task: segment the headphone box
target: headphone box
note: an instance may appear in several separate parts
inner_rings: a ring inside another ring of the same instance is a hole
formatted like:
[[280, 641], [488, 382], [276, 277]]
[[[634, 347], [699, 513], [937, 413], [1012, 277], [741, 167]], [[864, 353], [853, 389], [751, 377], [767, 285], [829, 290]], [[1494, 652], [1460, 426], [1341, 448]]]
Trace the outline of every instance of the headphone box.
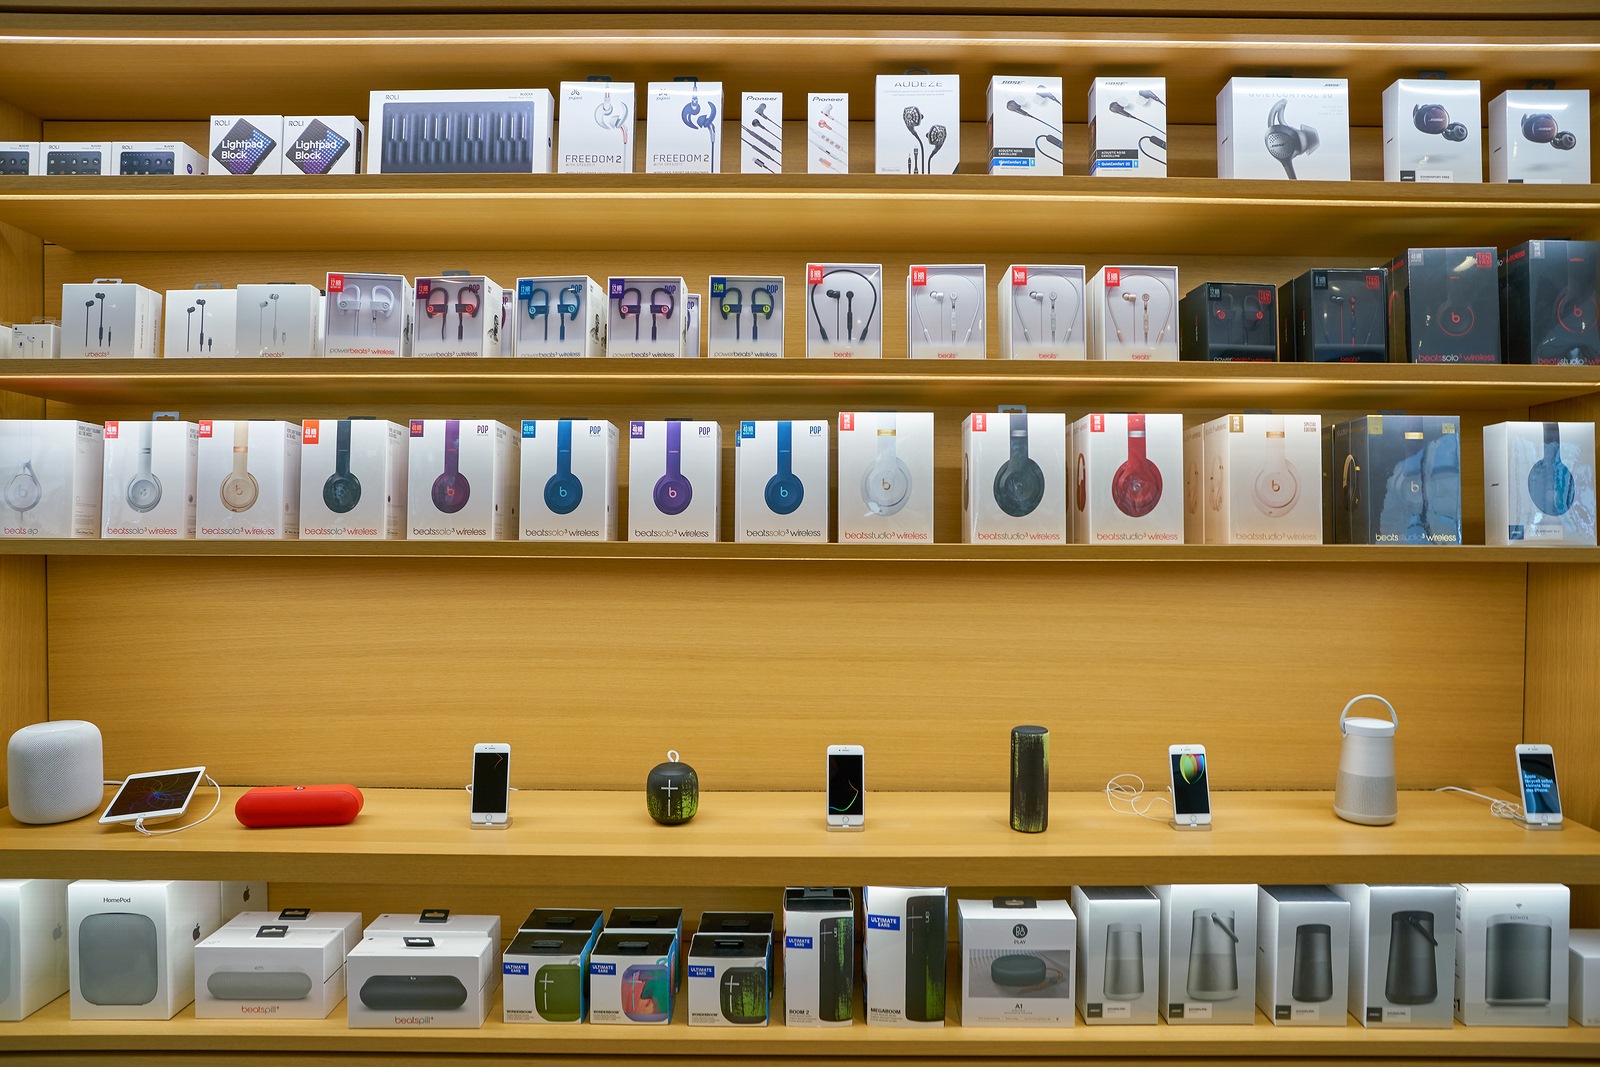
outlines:
[[693, 936], [688, 957], [686, 993], [689, 1026], [768, 1026], [771, 1003], [771, 934], [746, 934], [702, 932]]
[[838, 542], [927, 543], [934, 542], [934, 418], [932, 412], [840, 412], [838, 424], [837, 467]]
[[1583, 1026], [1600, 1026], [1600, 930], [1574, 930], [1569, 933], [1569, 1017]]
[[1587, 422], [1507, 422], [1486, 426], [1483, 430], [1486, 545], [1596, 545], [1595, 458], [1595, 425]]
[[1447, 885], [1369, 885], [1351, 884], [1330, 887], [1351, 904], [1348, 1010], [1365, 1027], [1451, 1029], [1454, 1016], [1451, 988], [1455, 969], [1455, 940], [1453, 936], [1455, 889]]
[[1351, 904], [1326, 886], [1261, 886], [1258, 890], [1256, 1005], [1277, 1026], [1346, 1026], [1348, 1006], [1349, 950], [1351, 931]]
[[67, 898], [71, 1019], [169, 1019], [195, 999], [194, 947], [221, 925], [218, 884], [213, 881], [137, 881], [77, 880], [68, 885]]
[[827, 420], [746, 421], [741, 422], [735, 445], [735, 542], [825, 542], [829, 541], [828, 472], [830, 426]]
[[[687, 288], [682, 277], [609, 277], [608, 282], [609, 320], [608, 325], [607, 355], [613, 357], [683, 357], [690, 354], [687, 350], [688, 329]], [[647, 315], [652, 327], [646, 337], [642, 327]]]
[[701, 358], [701, 311], [702, 295], [690, 293], [686, 296], [685, 315], [685, 358]]
[[523, 420], [521, 424], [521, 478], [520, 539], [526, 541], [555, 540], [616, 541], [618, 505], [618, 454], [619, 432], [615, 424], [602, 420]]
[[519, 932], [588, 932], [597, 934], [603, 927], [603, 912], [597, 909], [579, 909], [535, 908], [518, 927]]
[[[882, 358], [883, 271], [881, 264], [826, 264], [812, 263], [807, 265], [807, 298], [811, 313], [806, 330], [806, 356], [813, 358]], [[818, 304], [819, 296], [831, 302], [831, 324]]]
[[1469, 883], [1456, 885], [1455, 935], [1456, 955], [1454, 998], [1456, 1019], [1469, 1026], [1566, 1027], [1568, 1023], [1570, 890], [1562, 884], [1497, 884]]
[[1491, 182], [1529, 183], [1588, 184], [1591, 180], [1591, 162], [1589, 90], [1540, 90], [1506, 90], [1488, 105]]
[[214, 284], [185, 290], [168, 290], [165, 295], [166, 319], [162, 353], [164, 358], [214, 357], [233, 357], [237, 355], [237, 290], [220, 288]]
[[1212, 1024], [1253, 1024], [1255, 1017], [1257, 887], [1253, 884], [1218, 884], [1210, 885], [1162, 885], [1153, 887], [1161, 906], [1159, 1001], [1162, 1016], [1169, 1025]]
[[1085, 268], [1080, 265], [1011, 265], [997, 287], [1000, 357], [1008, 359], [1086, 359], [1088, 330], [1085, 321]]
[[630, 423], [629, 472], [629, 541], [718, 541], [720, 536], [721, 430], [717, 422], [676, 420], [668, 421], [634, 421]]
[[561, 98], [557, 170], [562, 173], [630, 173], [634, 171], [635, 140], [635, 84], [631, 82], [591, 81], [562, 81], [560, 85]]
[[783, 93], [744, 92], [741, 98], [741, 173], [749, 174], [754, 173], [780, 174], [783, 170], [783, 144], [782, 135], [783, 113]]
[[497, 938], [479, 934], [442, 934], [438, 932], [372, 932], [368, 932], [345, 959], [349, 1028], [446, 1029], [478, 1029], [487, 1017], [499, 978]]
[[371, 91], [368, 116], [373, 136], [367, 139], [366, 173], [521, 173], [550, 173], [554, 99], [547, 88], [524, 89]]
[[1072, 427], [1071, 497], [1076, 513], [1070, 525], [1076, 544], [1134, 543], [1184, 543], [1183, 429], [1182, 416], [1175, 414], [1096, 414], [1081, 417]]
[[1158, 980], [1160, 961], [1161, 904], [1149, 887], [1111, 887], [1075, 886], [1072, 891], [1071, 905], [1076, 915], [1077, 948], [1075, 994], [1076, 1006], [1087, 1025], [1155, 1025], [1158, 1014]]
[[[713, 276], [708, 279], [712, 313], [707, 319], [707, 355], [711, 357], [747, 358], [784, 358], [784, 279], [780, 276]], [[749, 319], [748, 329], [744, 325], [745, 317]]]
[[301, 426], [297, 423], [271, 420], [201, 420], [198, 424], [197, 487], [197, 539], [297, 539], [300, 521]]
[[0, 1021], [20, 1021], [69, 990], [69, 959], [67, 935], [67, 881], [38, 879], [0, 879]]
[[284, 921], [271, 913], [248, 913], [248, 921], [232, 921], [195, 947], [196, 1018], [248, 1018], [321, 1019], [331, 1014], [346, 994], [345, 956], [359, 941], [360, 915], [353, 913], [312, 913], [315, 918], [299, 921]]
[[1088, 105], [1089, 174], [1093, 176], [1135, 177], [1166, 177], [1168, 173], [1166, 78], [1150, 78], [1095, 78], [1091, 84]]
[[1014, 412], [996, 414], [975, 412], [962, 422], [963, 493], [962, 498], [962, 540], [966, 543], [1067, 543], [1067, 423], [1065, 414]]
[[1536, 240], [1506, 250], [1499, 268], [1502, 302], [1502, 329], [1506, 362], [1524, 364], [1600, 364], [1600, 320], [1596, 307], [1597, 267], [1600, 263], [1600, 241]]
[[3, 505], [0, 509], [0, 538], [94, 538], [100, 533], [104, 466], [104, 430], [100, 425], [70, 420], [4, 420], [0, 422], [0, 484], [4, 484]]
[[598, 922], [593, 930], [523, 931], [517, 934], [505, 952], [502, 963], [503, 1001], [503, 1022], [510, 1023], [580, 1024], [587, 1019], [589, 1004], [589, 963], [591, 952], [599, 937]]
[[855, 894], [851, 888], [790, 887], [785, 889], [783, 911], [783, 958], [785, 1025], [809, 1027], [850, 1027], [853, 1023], [856, 939], [855, 934]]
[[1059, 176], [1063, 175], [1062, 118], [1062, 79], [1058, 77], [1014, 77], [992, 76], [986, 92], [989, 146], [988, 174], [1005, 174]]
[[[450, 275], [441, 277], [417, 278], [413, 292], [415, 304], [412, 320], [414, 324], [410, 354], [419, 357], [499, 357], [505, 304], [502, 287], [484, 275]], [[437, 338], [433, 325], [438, 320]], [[453, 324], [457, 327], [452, 333], [448, 327]]]
[[721, 169], [721, 140], [723, 113], [723, 91], [721, 82], [706, 82], [690, 79], [685, 81], [651, 82], [647, 84], [648, 113], [647, 117], [645, 169], [647, 173], [719, 173]]
[[1224, 416], [1190, 429], [1185, 436], [1186, 539], [1195, 544], [1321, 544], [1323, 540], [1322, 491], [1322, 423], [1319, 414], [1237, 414]]
[[326, 297], [324, 301], [323, 350], [324, 356], [399, 357], [409, 355], [413, 326], [412, 318], [414, 297], [411, 283], [402, 275], [361, 273], [329, 273], [326, 278]]
[[1350, 127], [1347, 79], [1234, 77], [1224, 87], [1217, 98], [1218, 177], [1241, 179], [1351, 181]]
[[[521, 357], [593, 358], [605, 356], [608, 331], [608, 315], [604, 291], [597, 281], [586, 276], [519, 278], [516, 283], [514, 313], [515, 330], [509, 331], [514, 340], [514, 356]], [[552, 318], [557, 326], [552, 336]]]
[[11, 344], [5, 355], [11, 358], [44, 358], [55, 359], [61, 357], [61, 327], [55, 322], [17, 323], [10, 328]]
[[1476, 80], [1454, 81], [1427, 79], [1399, 79], [1384, 90], [1383, 98], [1384, 181], [1409, 182], [1479, 183], [1483, 181], [1480, 83]]
[[203, 175], [207, 173], [206, 159], [184, 142], [114, 142], [112, 146], [113, 173], [120, 175]]
[[41, 175], [50, 176], [109, 175], [115, 173], [112, 158], [112, 142], [41, 142], [38, 148], [42, 157]]
[[283, 171], [283, 117], [276, 115], [253, 115], [249, 116], [215, 115], [210, 118], [208, 145], [208, 173], [215, 175], [280, 175]]
[[43, 173], [42, 155], [40, 149], [40, 142], [18, 142], [0, 141], [0, 175], [9, 176], [37, 176]]
[[310, 176], [329, 174], [355, 174], [361, 172], [363, 156], [365, 128], [355, 116], [285, 116], [283, 120], [284, 140], [282, 173], [287, 174], [302, 174]]
[[269, 284], [240, 284], [236, 289], [235, 340], [236, 355], [273, 358], [315, 357], [322, 355], [323, 292], [314, 285], [273, 283]]
[[408, 538], [426, 540], [516, 540], [518, 497], [518, 450], [510, 428], [494, 420], [414, 419], [410, 421], [407, 506]]
[[961, 156], [961, 128], [959, 75], [934, 75], [923, 73], [876, 75], [875, 117], [876, 174], [950, 175], [957, 171]]
[[300, 460], [300, 538], [337, 540], [404, 539], [406, 531], [408, 447], [406, 426], [378, 419], [330, 420], [303, 420]]
[[986, 359], [984, 315], [987, 288], [985, 267], [981, 264], [962, 265], [910, 266], [906, 286], [908, 352], [910, 358], [955, 358]]
[[808, 95], [807, 158], [807, 171], [811, 174], [847, 174], [849, 170], [849, 93], [812, 93]]
[[1037, 900], [1026, 897], [997, 897], [990, 900], [958, 900], [961, 983], [961, 1025], [987, 1027], [1070, 1027], [1074, 1025], [1074, 958], [1078, 920], [1066, 900]]
[[596, 1023], [665, 1025], [671, 1021], [677, 980], [678, 933], [672, 930], [616, 930], [608, 928], [600, 934], [590, 957], [588, 972], [590, 985], [590, 1021]]
[[1490, 247], [1414, 248], [1390, 261], [1388, 281], [1392, 308], [1389, 316], [1390, 350], [1394, 357], [1414, 363], [1501, 363], [1501, 330], [1496, 248]]
[[1178, 268], [1167, 266], [1107, 265], [1090, 279], [1086, 296], [1090, 317], [1088, 358], [1103, 360], [1174, 361], [1179, 358], [1178, 289]]
[[142, 286], [117, 279], [98, 279], [91, 283], [69, 283], [62, 286], [62, 358], [156, 358], [158, 339], [161, 335], [162, 300], [160, 294]]
[[198, 427], [192, 422], [158, 420], [147, 422], [105, 422], [101, 536], [105, 538], [136, 537], [187, 538], [195, 537]]
[[1180, 359], [1198, 361], [1250, 361], [1273, 362], [1278, 359], [1278, 324], [1276, 290], [1271, 284], [1207, 282], [1190, 290], [1179, 302], [1180, 334]]
[[946, 888], [867, 886], [863, 889], [865, 922], [864, 955], [865, 1000], [868, 1025], [904, 1027], [944, 1027], [946, 1006], [948, 922]]
[[1387, 268], [1318, 268], [1307, 271], [1279, 288], [1280, 358], [1284, 361], [1315, 362], [1380, 363], [1389, 361], [1387, 313], [1388, 291]]
[[1335, 425], [1324, 507], [1333, 513], [1334, 543], [1456, 545], [1461, 543], [1460, 438], [1459, 416], [1397, 416], [1371, 415]]

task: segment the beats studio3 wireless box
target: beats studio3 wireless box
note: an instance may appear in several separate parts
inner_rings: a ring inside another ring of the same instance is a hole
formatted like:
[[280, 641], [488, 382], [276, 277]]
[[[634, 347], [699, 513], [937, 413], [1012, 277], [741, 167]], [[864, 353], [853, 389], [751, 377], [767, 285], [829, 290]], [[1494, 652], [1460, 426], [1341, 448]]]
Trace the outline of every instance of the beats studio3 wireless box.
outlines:
[[703, 932], [693, 936], [687, 960], [686, 996], [689, 1026], [766, 1026], [769, 1022], [771, 1003], [771, 934], [746, 934]]
[[629, 541], [716, 541], [720, 539], [721, 429], [715, 421], [670, 420], [630, 422], [629, 459]]
[[283, 116], [253, 115], [249, 116], [215, 115], [210, 118], [208, 145], [208, 174], [221, 176], [276, 175], [283, 173]]
[[43, 159], [40, 174], [48, 176], [110, 175], [115, 173], [112, 155], [113, 144], [109, 142], [43, 142], [38, 146]]
[[1251, 283], [1207, 282], [1190, 290], [1179, 302], [1180, 334], [1180, 359], [1198, 361], [1275, 362], [1278, 358], [1278, 305], [1275, 286]]
[[1453, 932], [1456, 895], [1452, 886], [1350, 884], [1330, 887], [1351, 904], [1350, 966], [1348, 1012], [1366, 1027], [1451, 1029], [1454, 1017], [1452, 992], [1456, 946]]
[[1499, 264], [1505, 361], [1522, 364], [1600, 364], [1600, 323], [1597, 319], [1597, 273], [1600, 269], [1600, 241], [1536, 240], [1506, 250]]
[[505, 425], [494, 420], [414, 419], [410, 421], [407, 506], [408, 538], [426, 540], [515, 540], [517, 528], [519, 454], [514, 433]]
[[1232, 77], [1217, 96], [1218, 178], [1279, 180], [1351, 181], [1350, 130], [1348, 82], [1344, 79]]
[[502, 287], [484, 275], [451, 274], [446, 276], [417, 278], [413, 289], [414, 307], [412, 314], [413, 331], [410, 354], [419, 357], [481, 358], [499, 356], [504, 323], [505, 305]]
[[599, 935], [598, 929], [559, 931], [520, 931], [505, 951], [502, 964], [503, 1002], [503, 1021], [510, 1023], [578, 1024], [587, 1020], [589, 986], [588, 975], [590, 955]]
[[112, 163], [110, 173], [124, 176], [137, 175], [204, 175], [208, 172], [205, 158], [184, 142], [113, 142], [111, 155]]
[[1461, 490], [1460, 417], [1371, 415], [1335, 425], [1324, 506], [1333, 518], [1333, 544], [1405, 544], [1450, 546], [1461, 544]]
[[237, 289], [224, 289], [214, 284], [185, 290], [168, 290], [165, 295], [166, 314], [162, 353], [164, 358], [233, 357], [237, 355]]
[[1189, 429], [1185, 435], [1185, 540], [1195, 544], [1321, 544], [1323, 539], [1322, 426], [1319, 415], [1234, 414]]
[[830, 533], [828, 487], [830, 426], [827, 420], [741, 421], [735, 444], [735, 542], [828, 542]]
[[1088, 173], [1092, 176], [1130, 177], [1167, 177], [1168, 135], [1165, 78], [1095, 78], [1091, 84], [1088, 103], [1089, 128], [1088, 133], [1089, 156]]
[[409, 281], [402, 275], [340, 272], [326, 275], [322, 354], [326, 356], [397, 357], [410, 355], [413, 327], [414, 290]]
[[1014, 77], [992, 76], [986, 94], [988, 121], [989, 151], [988, 174], [1061, 176], [1063, 172], [1063, 128], [1062, 79], [1058, 77]]
[[300, 538], [305, 539], [352, 540], [404, 539], [407, 531], [408, 459], [408, 428], [392, 422], [368, 419], [324, 420], [303, 420], [300, 459]]
[[1086, 359], [1088, 340], [1085, 270], [1082, 265], [1011, 265], [997, 287], [1000, 358], [1013, 359]]
[[1148, 887], [1110, 887], [1074, 886], [1071, 900], [1077, 921], [1076, 1006], [1088, 1025], [1155, 1025], [1159, 1012], [1158, 991], [1161, 937], [1161, 903]]
[[498, 940], [480, 933], [449, 933], [433, 931], [367, 933], [345, 960], [349, 1028], [438, 1028], [479, 1029], [487, 1017], [500, 975]]
[[783, 93], [744, 92], [741, 97], [741, 173], [781, 174], [783, 170]]
[[676, 969], [679, 935], [671, 930], [614, 930], [608, 928], [600, 934], [589, 960], [590, 1021], [594, 1023], [667, 1025], [671, 1020], [677, 983]]
[[329, 1016], [346, 994], [345, 956], [360, 942], [361, 915], [354, 913], [311, 912], [303, 919], [288, 919], [276, 913], [246, 912], [214, 933], [195, 948], [196, 1018], [264, 1018], [317, 1019]]
[[1073, 515], [1068, 528], [1076, 544], [1145, 543], [1184, 543], [1183, 427], [1180, 414], [1097, 414], [1086, 415], [1072, 425], [1069, 456], [1069, 505]]
[[1473, 80], [1401, 79], [1391, 84], [1383, 93], [1384, 181], [1401, 182], [1477, 183], [1483, 182], [1483, 136], [1480, 82]]
[[1067, 423], [1065, 414], [1015, 412], [974, 413], [962, 422], [962, 541], [968, 543], [1067, 543]]
[[876, 174], [950, 175], [957, 171], [961, 155], [961, 136], [959, 75], [901, 74], [876, 76], [875, 120]]
[[0, 420], [0, 527], [0, 538], [91, 538], [100, 536], [104, 467], [104, 428], [97, 424], [67, 420]]
[[785, 889], [783, 912], [783, 958], [785, 1025], [809, 1027], [850, 1027], [853, 1023], [856, 942], [855, 931], [855, 893], [851, 888], [791, 887]]
[[1086, 295], [1090, 325], [1088, 358], [1100, 360], [1175, 361], [1179, 358], [1179, 283], [1177, 267], [1123, 265], [1104, 267], [1089, 280]]
[[211, 881], [135, 881], [79, 880], [69, 884], [67, 900], [71, 985], [70, 1015], [72, 1019], [169, 1019], [195, 999], [194, 947], [220, 926], [218, 883]]
[[723, 91], [721, 82], [700, 82], [694, 78], [681, 81], [647, 83], [648, 112], [647, 116], [645, 168], [647, 173], [719, 173], [721, 169], [722, 128], [724, 119]]
[[1258, 901], [1256, 1004], [1276, 1026], [1310, 1025], [1343, 1027], [1347, 1024], [1351, 904], [1326, 886], [1259, 886]]
[[709, 357], [734, 358], [784, 358], [784, 279], [780, 276], [759, 277], [714, 275], [709, 278], [706, 353]]
[[521, 173], [550, 173], [554, 100], [548, 88], [515, 89], [374, 91], [370, 93], [366, 173]]
[[564, 81], [560, 83], [560, 118], [558, 134], [557, 170], [562, 173], [633, 173], [636, 142], [634, 134], [637, 116], [634, 83], [603, 81]]
[[313, 285], [269, 283], [238, 285], [235, 319], [235, 349], [238, 356], [274, 358], [300, 358], [322, 356], [323, 292]]
[[948, 918], [945, 887], [900, 887], [866, 886], [863, 891], [866, 929], [863, 947], [867, 1024], [903, 1027], [944, 1027], [946, 1007]]
[[365, 126], [353, 116], [285, 116], [283, 120], [284, 141], [282, 173], [311, 176], [361, 173], [363, 167]]
[[1250, 884], [1217, 884], [1213, 885], [1161, 885], [1153, 888], [1161, 903], [1161, 932], [1160, 1003], [1162, 1016], [1169, 1025], [1214, 1024], [1253, 1024], [1256, 1012], [1257, 886]]
[[1026, 897], [998, 897], [991, 900], [958, 900], [961, 983], [961, 1025], [989, 1027], [1070, 1027], [1074, 1025], [1074, 958], [1078, 920], [1066, 900], [1036, 900]]
[[69, 940], [67, 934], [67, 881], [38, 879], [0, 879], [0, 1022], [22, 1020], [69, 990]]
[[1392, 260], [1388, 267], [1391, 310], [1389, 317], [1390, 351], [1395, 360], [1417, 363], [1460, 363], [1491, 364], [1501, 362], [1501, 330], [1497, 251], [1492, 246], [1443, 248], [1412, 248]]
[[155, 358], [162, 331], [162, 295], [143, 286], [112, 278], [98, 279], [91, 283], [70, 283], [63, 285], [61, 321], [62, 339], [61, 358]]
[[1454, 1000], [1457, 1020], [1468, 1026], [1566, 1027], [1568, 1023], [1568, 954], [1570, 890], [1561, 884], [1502, 884], [1458, 883], [1455, 919], [1456, 956]]
[[517, 279], [511, 318], [507, 333], [513, 340], [513, 355], [520, 358], [539, 357], [591, 358], [605, 357], [607, 350], [609, 309], [603, 287], [594, 279], [587, 276], [548, 276]]
[[8, 358], [57, 359], [61, 357], [61, 328], [56, 321], [38, 321], [31, 323], [18, 323], [10, 327], [9, 346], [4, 356]]
[[1507, 90], [1490, 102], [1488, 112], [1490, 181], [1495, 182], [1577, 184], [1591, 183], [1590, 90]]
[[602, 419], [522, 420], [521, 429], [519, 540], [616, 541], [618, 510], [618, 427]]
[[966, 359], [986, 359], [985, 324], [985, 307], [987, 291], [986, 270], [982, 264], [961, 265], [914, 265], [910, 267], [906, 285], [908, 353], [909, 358]]
[[138, 537], [187, 538], [195, 537], [198, 428], [195, 423], [159, 420], [147, 422], [105, 422], [104, 473], [102, 491], [102, 538]]
[[1284, 361], [1317, 362], [1389, 362], [1387, 314], [1388, 290], [1387, 268], [1316, 268], [1279, 287], [1280, 359]]
[[806, 270], [806, 354], [808, 358], [882, 358], [883, 272], [881, 264], [808, 263]]
[[1596, 545], [1595, 456], [1595, 424], [1587, 422], [1507, 422], [1486, 426], [1483, 431], [1485, 494], [1485, 543], [1489, 545]]
[[1600, 1026], [1600, 930], [1574, 930], [1569, 935], [1569, 1018], [1586, 1027]]
[[609, 277], [608, 282], [608, 326], [607, 355], [613, 357], [660, 357], [681, 358], [691, 354], [688, 349], [689, 325], [688, 291], [682, 277]]
[[262, 420], [201, 420], [198, 425], [196, 538], [295, 539], [299, 534], [300, 517], [301, 427], [299, 423]]
[[932, 412], [840, 412], [838, 424], [837, 471], [837, 522], [839, 543], [934, 543], [934, 418]]

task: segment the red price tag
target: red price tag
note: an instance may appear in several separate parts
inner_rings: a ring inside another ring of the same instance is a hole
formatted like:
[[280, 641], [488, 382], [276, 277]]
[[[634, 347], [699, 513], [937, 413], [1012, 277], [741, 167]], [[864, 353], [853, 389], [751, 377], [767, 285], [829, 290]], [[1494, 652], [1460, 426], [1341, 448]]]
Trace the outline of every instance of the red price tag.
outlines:
[[108, 440], [117, 439], [119, 436], [119, 423], [114, 421], [104, 423], [104, 437]]
[[198, 437], [201, 439], [210, 439], [213, 435], [213, 424], [212, 420], [200, 420], [198, 424]]
[[303, 436], [303, 444], [317, 444], [319, 440], [319, 420], [304, 420], [302, 424]]
[[1017, 287], [1028, 285], [1028, 270], [1026, 266], [1013, 266], [1011, 272], [1012, 286]]
[[818, 264], [808, 264], [807, 269], [807, 280], [808, 284], [816, 285], [822, 283], [824, 276], [824, 269], [822, 265]]
[[1107, 267], [1105, 271], [1106, 287], [1120, 287], [1120, 269], [1113, 267]]
[[974, 413], [972, 417], [973, 421], [973, 428], [974, 432], [986, 432], [986, 413]]
[[1101, 433], [1105, 432], [1105, 418], [1103, 414], [1090, 414], [1090, 432], [1095, 433]]
[[927, 283], [927, 268], [924, 266], [913, 266], [911, 269], [911, 283], [913, 287], [924, 287]]
[[854, 432], [854, 412], [841, 412], [839, 426], [841, 432]]
[[330, 274], [327, 280], [327, 289], [329, 293], [344, 292], [344, 276], [341, 274]]

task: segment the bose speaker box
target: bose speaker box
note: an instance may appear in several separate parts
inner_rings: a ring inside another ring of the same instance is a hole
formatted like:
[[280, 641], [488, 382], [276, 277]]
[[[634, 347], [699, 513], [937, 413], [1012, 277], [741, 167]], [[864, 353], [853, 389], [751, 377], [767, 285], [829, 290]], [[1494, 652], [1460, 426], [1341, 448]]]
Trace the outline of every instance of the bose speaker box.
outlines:
[[1157, 1022], [1161, 935], [1161, 903], [1148, 887], [1112, 887], [1076, 886], [1072, 892], [1072, 905], [1077, 919], [1076, 1004], [1087, 1025], [1153, 1025]]
[[1333, 891], [1351, 903], [1349, 1013], [1366, 1027], [1450, 1029], [1454, 1023], [1452, 987], [1456, 962], [1454, 930], [1455, 888], [1447, 885], [1351, 885], [1333, 885]]
[[1563, 884], [1458, 884], [1455, 923], [1456, 953], [1455, 991], [1456, 1017], [1467, 1026], [1567, 1027], [1568, 1018], [1570, 890]]
[[830, 536], [828, 481], [830, 425], [827, 420], [741, 421], [735, 444], [735, 540], [739, 542], [827, 542]]
[[196, 1018], [263, 1018], [314, 1019], [329, 1016], [346, 994], [345, 956], [359, 942], [360, 916], [354, 913], [274, 913], [252, 912], [240, 915], [199, 944], [195, 951]]
[[1258, 895], [1258, 942], [1256, 992], [1257, 1007], [1277, 1026], [1342, 1026], [1346, 1026], [1351, 904], [1325, 886], [1261, 886]]
[[220, 926], [219, 883], [212, 881], [130, 881], [78, 880], [68, 886], [68, 930], [71, 983], [71, 1019], [169, 1019], [194, 1000], [194, 946]]
[[1252, 1024], [1256, 1014], [1257, 888], [1254, 884], [1220, 884], [1216, 885], [1165, 885], [1154, 887], [1161, 904], [1161, 930], [1160, 1004], [1162, 1017], [1171, 1025], [1200, 1024]]
[[435, 932], [429, 933], [369, 933], [346, 959], [348, 1018], [350, 1028], [479, 1028], [484, 1023], [499, 976], [497, 940], [484, 934]]
[[974, 412], [962, 424], [963, 489], [962, 496], [962, 542], [1001, 544], [1065, 544], [1067, 537], [1067, 423], [1065, 414], [1014, 411], [995, 414]]
[[24, 824], [48, 824], [74, 820], [95, 812], [105, 798], [102, 735], [94, 724], [80, 720], [58, 720], [28, 725], [15, 732], [8, 741], [8, 804], [12, 817]]
[[19, 1021], [66, 992], [69, 986], [68, 940], [66, 935], [68, 883], [64, 880], [12, 879], [0, 881], [0, 1021]]
[[505, 424], [493, 420], [415, 419], [410, 422], [407, 517], [410, 540], [513, 540], [517, 529], [518, 451], [513, 433]]
[[520, 447], [521, 502], [519, 512], [520, 540], [562, 540], [605, 541], [616, 540], [618, 511], [617, 471], [619, 432], [615, 424], [602, 420], [522, 420]]

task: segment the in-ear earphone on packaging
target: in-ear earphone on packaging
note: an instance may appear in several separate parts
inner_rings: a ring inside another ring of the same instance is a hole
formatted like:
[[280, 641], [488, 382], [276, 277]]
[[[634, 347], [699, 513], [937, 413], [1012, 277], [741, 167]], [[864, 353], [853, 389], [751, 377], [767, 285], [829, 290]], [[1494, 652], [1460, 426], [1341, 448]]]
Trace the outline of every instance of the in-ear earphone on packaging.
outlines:
[[1417, 104], [1413, 108], [1413, 123], [1416, 129], [1425, 134], [1442, 136], [1445, 140], [1453, 142], [1464, 142], [1469, 137], [1469, 129], [1466, 124], [1458, 121], [1452, 122], [1448, 111], [1444, 104], [1438, 103]]
[[1561, 130], [1557, 120], [1553, 114], [1546, 112], [1524, 114], [1521, 120], [1520, 127], [1523, 138], [1535, 144], [1548, 145], [1557, 150], [1570, 151], [1576, 148], [1578, 141], [1576, 133]]
[[[833, 349], [826, 354], [853, 355], [854, 345], [867, 343], [880, 303], [879, 282], [867, 274], [869, 270], [881, 279], [881, 267], [832, 266], [812, 264], [807, 267], [808, 298], [817, 337]], [[819, 294], [833, 302], [834, 329], [831, 336], [818, 304]]]
[[1288, 179], [1297, 178], [1293, 163], [1296, 158], [1314, 152], [1320, 145], [1320, 135], [1314, 127], [1303, 125], [1296, 127], [1288, 125], [1285, 118], [1288, 106], [1288, 98], [1282, 98], [1277, 101], [1268, 112], [1265, 145], [1268, 153], [1282, 164]]
[[913, 339], [910, 355], [917, 358], [961, 356], [979, 356], [981, 352], [962, 351], [971, 347], [975, 336], [981, 342], [983, 335], [984, 292], [983, 267], [975, 266], [967, 268], [944, 268], [912, 267], [908, 290], [910, 313], [922, 338], [920, 344]]

